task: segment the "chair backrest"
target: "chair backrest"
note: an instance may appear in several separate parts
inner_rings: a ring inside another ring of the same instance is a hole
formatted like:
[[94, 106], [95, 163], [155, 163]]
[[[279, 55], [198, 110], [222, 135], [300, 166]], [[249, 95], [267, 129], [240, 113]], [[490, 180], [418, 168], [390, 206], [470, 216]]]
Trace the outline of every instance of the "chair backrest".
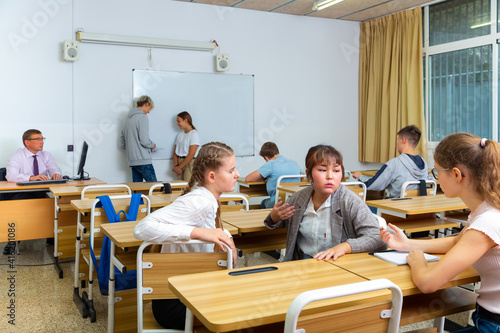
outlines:
[[276, 184], [276, 185], [275, 205], [279, 200], [278, 192], [279, 192], [278, 188], [280, 185], [283, 179], [299, 178], [299, 182], [286, 182], [290, 185], [299, 185], [309, 183], [307, 182], [302, 181], [302, 179], [307, 177], [308, 176], [304, 174], [301, 174], [297, 175], [283, 175], [278, 178]]
[[[413, 187], [418, 186], [421, 184], [420, 180], [414, 180], [410, 181], [406, 181], [402, 186], [401, 191], [400, 198], [408, 197], [417, 196], [421, 193], [419, 189], [415, 189], [407, 190], [408, 187], [411, 186]], [[426, 186], [427, 195], [436, 195], [437, 191], [437, 185], [436, 181], [432, 180], [425, 180]]]
[[91, 198], [93, 199], [98, 196], [105, 194], [109, 195], [126, 193], [129, 195], [133, 194], [131, 188], [124, 184], [107, 184], [105, 185], [90, 185], [83, 188], [81, 194], [81, 199]]
[[[245, 209], [243, 209], [249, 211], [249, 201], [246, 195], [238, 193], [222, 193], [220, 197], [221, 200], [221, 198], [234, 199], [232, 198], [242, 200], [245, 205]], [[243, 210], [242, 208], [241, 210]], [[222, 210], [222, 207], [221, 208]]]
[[[106, 213], [102, 207], [97, 207], [98, 203], [100, 202], [100, 198], [95, 198], [92, 204], [91, 209], [90, 218], [89, 241], [92, 247], [94, 246], [94, 239], [97, 237], [104, 237], [104, 234], [101, 230], [100, 225], [105, 223], [109, 223]], [[121, 210], [128, 211], [130, 200], [133, 195], [121, 195], [117, 196], [109, 196], [112, 202], [117, 213]], [[149, 198], [145, 195], [141, 195], [141, 199], [143, 200], [143, 204], [140, 205], [137, 216], [137, 220], [139, 221], [151, 212], [151, 206]], [[117, 205], [116, 200], [126, 201], [128, 203]]]
[[[365, 281], [346, 285], [342, 285], [333, 287], [307, 291], [300, 294], [293, 300], [288, 309], [285, 321], [284, 333], [294, 333], [305, 332], [305, 330], [296, 329], [299, 316], [305, 306], [312, 302], [333, 298], [357, 294], [384, 289], [391, 289], [391, 297], [392, 307], [390, 311], [385, 310], [380, 313], [380, 318], [385, 319], [390, 317], [387, 327], [387, 332], [393, 333], [398, 332], [402, 306], [403, 297], [400, 288], [392, 282], [386, 279], [379, 279], [377, 280]], [[331, 328], [335, 328], [335, 323], [331, 323]], [[376, 331], [368, 328], [364, 331]], [[359, 320], [365, 320], [364, 316]]]
[[362, 182], [358, 181], [349, 181], [347, 182], [342, 182], [340, 183], [346, 186], [351, 190], [358, 194], [363, 200], [364, 201], [366, 201], [367, 191], [366, 185]]
[[[179, 275], [199, 273], [223, 269], [233, 269], [232, 256], [232, 250], [224, 244], [227, 252], [195, 253], [148, 253], [144, 251], [148, 246], [157, 244], [145, 241], [139, 248], [137, 254], [137, 310], [138, 332], [145, 332], [143, 325], [144, 300], [161, 299], [173, 299], [178, 298], [169, 290], [167, 281], [169, 277]], [[206, 242], [195, 240], [185, 241], [165, 242], [161, 244], [211, 244], [210, 242]], [[193, 314], [187, 309], [186, 318], [186, 329], [190, 329], [193, 321]], [[177, 332], [174, 330], [168, 330], [168, 332]]]
[[152, 195], [155, 189], [159, 187], [163, 187], [164, 186], [163, 183], [159, 183], [152, 185], [149, 190], [149, 193], [147, 194]]

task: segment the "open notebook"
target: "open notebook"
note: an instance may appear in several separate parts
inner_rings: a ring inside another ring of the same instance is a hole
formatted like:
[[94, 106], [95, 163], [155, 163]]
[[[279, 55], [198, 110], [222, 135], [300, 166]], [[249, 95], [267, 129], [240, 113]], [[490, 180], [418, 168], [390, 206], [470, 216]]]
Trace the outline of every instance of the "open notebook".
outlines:
[[[385, 251], [383, 252], [377, 252], [373, 253], [373, 255], [379, 258], [394, 264], [397, 265], [402, 265], [407, 264], [407, 262], [406, 258], [409, 252], [391, 251]], [[438, 261], [440, 258], [436, 256], [425, 253], [424, 254], [424, 255], [427, 261]]]

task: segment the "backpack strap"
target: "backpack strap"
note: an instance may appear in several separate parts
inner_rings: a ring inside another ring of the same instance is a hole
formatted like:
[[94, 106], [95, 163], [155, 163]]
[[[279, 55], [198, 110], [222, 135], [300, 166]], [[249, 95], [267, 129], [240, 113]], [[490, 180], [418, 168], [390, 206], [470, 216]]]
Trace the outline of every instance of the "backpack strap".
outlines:
[[420, 184], [419, 185], [420, 196], [427, 196], [427, 185], [425, 180], [423, 179], [419, 180]]
[[128, 213], [122, 211], [118, 212], [118, 222], [119, 220], [119, 214], [122, 212], [124, 213], [126, 217], [126, 221], [135, 221], [137, 218], [139, 207], [141, 203], [142, 195], [141, 193], [134, 193], [133, 195], [132, 193], [131, 201], [129, 207]]
[[104, 210], [105, 210], [107, 218], [110, 223], [119, 222], [119, 213], [117, 214], [115, 210], [111, 200], [108, 195], [102, 195], [104, 196], [99, 196], [97, 197], [100, 201]]

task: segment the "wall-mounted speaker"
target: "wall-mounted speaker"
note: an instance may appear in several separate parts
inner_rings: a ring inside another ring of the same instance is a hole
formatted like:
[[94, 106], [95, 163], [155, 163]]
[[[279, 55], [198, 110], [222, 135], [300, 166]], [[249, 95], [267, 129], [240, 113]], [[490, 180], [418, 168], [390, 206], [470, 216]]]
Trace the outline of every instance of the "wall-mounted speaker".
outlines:
[[224, 53], [220, 53], [216, 55], [216, 70], [219, 71], [227, 71], [229, 68], [229, 55]]
[[78, 41], [70, 40], [66, 40], [64, 41], [63, 50], [63, 59], [66, 61], [74, 61], [78, 60], [78, 53], [79, 43]]

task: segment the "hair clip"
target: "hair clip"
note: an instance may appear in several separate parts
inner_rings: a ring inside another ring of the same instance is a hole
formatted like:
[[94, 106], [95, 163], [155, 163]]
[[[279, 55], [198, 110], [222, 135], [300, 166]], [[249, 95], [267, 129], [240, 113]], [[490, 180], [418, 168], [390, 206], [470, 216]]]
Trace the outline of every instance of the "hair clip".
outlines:
[[482, 138], [480, 144], [481, 147], [484, 148], [486, 143], [487, 138], [486, 140], [486, 138]]

